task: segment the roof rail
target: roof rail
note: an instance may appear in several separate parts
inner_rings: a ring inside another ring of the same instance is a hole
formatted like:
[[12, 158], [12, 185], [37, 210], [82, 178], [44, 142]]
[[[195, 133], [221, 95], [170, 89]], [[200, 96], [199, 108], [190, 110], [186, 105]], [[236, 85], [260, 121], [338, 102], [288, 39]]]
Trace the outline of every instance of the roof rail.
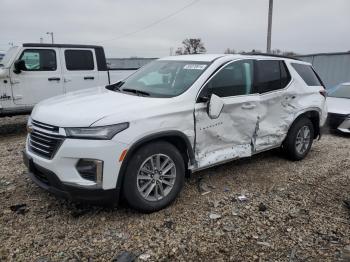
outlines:
[[50, 47], [55, 48], [53, 47], [62, 48], [91, 48], [93, 49], [98, 48], [102, 48], [102, 46], [95, 45], [91, 45], [73, 44], [59, 44], [41, 43], [23, 43], [23, 47]]
[[275, 57], [284, 58], [296, 60], [300, 61], [302, 60], [295, 57], [281, 55], [275, 54], [264, 53], [254, 52], [249, 52], [247, 53], [241, 53], [244, 55], [255, 55], [264, 56]]

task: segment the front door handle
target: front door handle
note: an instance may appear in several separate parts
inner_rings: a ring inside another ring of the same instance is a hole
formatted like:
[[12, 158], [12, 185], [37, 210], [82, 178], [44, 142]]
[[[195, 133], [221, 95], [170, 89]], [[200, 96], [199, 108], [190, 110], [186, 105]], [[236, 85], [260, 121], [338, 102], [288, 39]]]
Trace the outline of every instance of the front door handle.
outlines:
[[245, 103], [240, 107], [243, 109], [252, 109], [256, 107], [256, 104], [249, 103]]
[[60, 81], [60, 78], [56, 77], [52, 77], [47, 79], [49, 80], [47, 81]]
[[94, 77], [92, 76], [86, 76], [85, 75], [84, 80], [94, 80]]

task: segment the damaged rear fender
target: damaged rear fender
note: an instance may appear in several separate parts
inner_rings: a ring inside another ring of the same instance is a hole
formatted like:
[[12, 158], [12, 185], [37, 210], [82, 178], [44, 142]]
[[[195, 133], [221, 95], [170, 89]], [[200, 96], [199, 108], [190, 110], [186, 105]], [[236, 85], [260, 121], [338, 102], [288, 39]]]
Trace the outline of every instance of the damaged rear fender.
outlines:
[[288, 133], [289, 131], [293, 125], [295, 123], [300, 119], [305, 117], [306, 118], [310, 119], [313, 124], [314, 130], [315, 131], [314, 135], [314, 139], [319, 138], [321, 137], [320, 124], [320, 117], [321, 113], [319, 109], [317, 108], [308, 108], [310, 109], [306, 109], [299, 112], [298, 113], [295, 118], [290, 125], [288, 129]]

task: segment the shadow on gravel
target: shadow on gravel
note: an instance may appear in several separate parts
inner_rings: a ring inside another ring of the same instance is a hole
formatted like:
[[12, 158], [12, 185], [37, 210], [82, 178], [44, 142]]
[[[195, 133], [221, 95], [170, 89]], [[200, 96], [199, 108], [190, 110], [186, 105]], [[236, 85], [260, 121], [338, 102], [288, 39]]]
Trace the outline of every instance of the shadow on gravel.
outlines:
[[15, 135], [20, 134], [24, 134], [26, 133], [26, 129], [27, 117], [25, 116], [21, 116], [23, 117], [13, 119], [11, 118], [0, 118], [0, 137]]
[[337, 130], [333, 130], [331, 129], [327, 126], [326, 126], [322, 128], [322, 134], [329, 134], [335, 136], [346, 138], [350, 138], [350, 133], [345, 133]]
[[350, 138], [350, 133], [345, 133], [338, 131], [330, 131], [329, 134], [331, 134], [331, 135], [340, 137], [345, 138]]

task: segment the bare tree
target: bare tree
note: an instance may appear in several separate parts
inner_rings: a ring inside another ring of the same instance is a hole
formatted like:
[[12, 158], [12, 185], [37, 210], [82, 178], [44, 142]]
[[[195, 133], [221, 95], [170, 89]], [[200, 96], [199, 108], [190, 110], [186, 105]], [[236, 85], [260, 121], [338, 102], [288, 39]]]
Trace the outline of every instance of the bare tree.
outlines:
[[298, 54], [293, 51], [283, 51], [282, 53], [283, 55], [293, 57], [298, 56]]
[[272, 49], [271, 52], [273, 54], [279, 55], [283, 53], [282, 52], [280, 49]]
[[200, 38], [188, 38], [184, 40], [183, 39], [182, 45], [183, 43], [183, 47], [179, 47], [176, 51], [175, 53], [178, 55], [195, 54], [199, 54], [204, 53], [206, 52], [206, 48], [204, 47], [204, 43], [202, 42]]
[[275, 49], [271, 50], [271, 53], [274, 54], [288, 56], [297, 56], [298, 54], [293, 51], [285, 51], [278, 49]]
[[224, 52], [224, 54], [235, 54], [236, 53], [235, 49], [231, 48], [233, 49], [227, 48]]

